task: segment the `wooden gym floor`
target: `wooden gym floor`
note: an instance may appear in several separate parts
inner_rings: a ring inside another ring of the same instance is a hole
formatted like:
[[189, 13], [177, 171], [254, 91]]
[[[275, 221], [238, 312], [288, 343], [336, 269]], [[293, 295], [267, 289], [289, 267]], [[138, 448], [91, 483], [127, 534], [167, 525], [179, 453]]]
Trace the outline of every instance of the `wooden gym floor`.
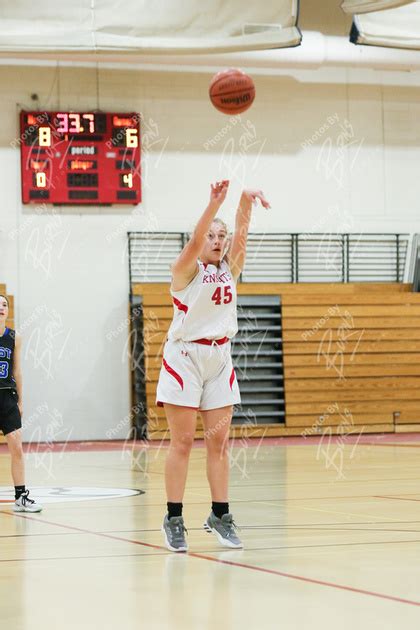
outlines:
[[1, 627], [16, 630], [116, 629], [252, 629], [393, 629], [420, 628], [420, 434], [334, 437], [233, 441], [231, 453], [231, 507], [246, 547], [243, 551], [220, 548], [215, 538], [202, 530], [203, 519], [208, 515], [210, 498], [205, 475], [205, 452], [200, 441], [193, 450], [185, 502], [185, 514], [190, 550], [189, 554], [172, 554], [163, 546], [160, 528], [165, 500], [163, 474], [165, 445], [142, 448], [120, 443], [78, 444], [33, 446], [26, 459], [31, 486], [56, 489], [76, 487], [76, 495], [83, 488], [124, 488], [141, 489], [146, 493], [120, 498], [46, 503], [42, 514], [13, 514], [6, 494], [10, 492], [9, 461], [5, 446], [0, 446], [0, 541]]

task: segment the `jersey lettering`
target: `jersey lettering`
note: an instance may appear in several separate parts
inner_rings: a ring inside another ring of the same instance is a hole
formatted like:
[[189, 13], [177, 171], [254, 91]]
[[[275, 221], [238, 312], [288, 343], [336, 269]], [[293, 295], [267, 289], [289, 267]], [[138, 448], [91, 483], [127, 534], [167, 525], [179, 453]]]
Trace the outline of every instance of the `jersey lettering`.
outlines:
[[224, 283], [228, 282], [231, 278], [230, 274], [226, 272], [224, 272], [219, 275], [216, 274], [218, 273], [208, 273], [203, 276], [202, 284], [203, 283], [213, 283], [220, 282]]
[[[230, 303], [232, 301], [233, 297], [232, 292], [231, 294], [230, 286], [226, 286], [222, 288], [224, 289], [223, 297], [223, 303], [226, 304]], [[220, 305], [221, 303], [221, 287], [217, 287], [217, 288], [214, 292], [211, 298], [215, 303], [216, 305]]]
[[7, 378], [9, 373], [9, 365], [8, 363], [4, 361], [0, 361], [0, 378]]

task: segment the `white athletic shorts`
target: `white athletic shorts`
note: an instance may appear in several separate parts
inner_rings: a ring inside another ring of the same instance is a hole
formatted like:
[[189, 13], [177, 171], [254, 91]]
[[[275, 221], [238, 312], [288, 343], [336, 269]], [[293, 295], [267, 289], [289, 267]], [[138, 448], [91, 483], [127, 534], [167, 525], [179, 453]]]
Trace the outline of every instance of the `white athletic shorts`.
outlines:
[[192, 342], [167, 340], [164, 347], [162, 364], [157, 388], [156, 403], [159, 407], [166, 403], [194, 408], [202, 410], [209, 410], [237, 404], [241, 402], [239, 388], [232, 363], [231, 352], [231, 341], [221, 344], [208, 345]]

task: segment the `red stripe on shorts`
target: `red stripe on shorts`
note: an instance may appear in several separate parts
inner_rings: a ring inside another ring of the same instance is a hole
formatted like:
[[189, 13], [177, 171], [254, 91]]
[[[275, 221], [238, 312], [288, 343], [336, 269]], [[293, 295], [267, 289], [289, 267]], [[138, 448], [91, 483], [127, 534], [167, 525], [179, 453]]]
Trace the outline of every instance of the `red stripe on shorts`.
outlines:
[[180, 385], [182, 390], [184, 389], [184, 386], [182, 377], [168, 364], [164, 358], [163, 359], [163, 365], [168, 372], [170, 374], [177, 380]]
[[177, 298], [173, 297], [173, 302], [177, 307], [180, 310], [185, 312], [186, 314], [188, 311], [188, 306], [179, 301]]
[[235, 374], [234, 369], [233, 367], [232, 370], [229, 381], [230, 388], [232, 389], [233, 382], [235, 378]]

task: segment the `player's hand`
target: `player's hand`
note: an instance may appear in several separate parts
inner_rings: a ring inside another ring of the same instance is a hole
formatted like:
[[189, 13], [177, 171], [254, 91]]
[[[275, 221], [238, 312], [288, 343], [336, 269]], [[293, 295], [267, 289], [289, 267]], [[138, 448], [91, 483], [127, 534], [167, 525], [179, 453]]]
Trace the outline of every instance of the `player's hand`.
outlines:
[[225, 199], [229, 185], [229, 180], [223, 180], [214, 184], [211, 184], [210, 203], [219, 207], [221, 206]]
[[21, 417], [23, 416], [23, 406], [21, 402], [18, 402], [18, 407]]
[[247, 201], [255, 205], [259, 199], [262, 206], [267, 209], [272, 207], [268, 201], [265, 197], [263, 192], [260, 190], [243, 190], [241, 198], [241, 201]]

